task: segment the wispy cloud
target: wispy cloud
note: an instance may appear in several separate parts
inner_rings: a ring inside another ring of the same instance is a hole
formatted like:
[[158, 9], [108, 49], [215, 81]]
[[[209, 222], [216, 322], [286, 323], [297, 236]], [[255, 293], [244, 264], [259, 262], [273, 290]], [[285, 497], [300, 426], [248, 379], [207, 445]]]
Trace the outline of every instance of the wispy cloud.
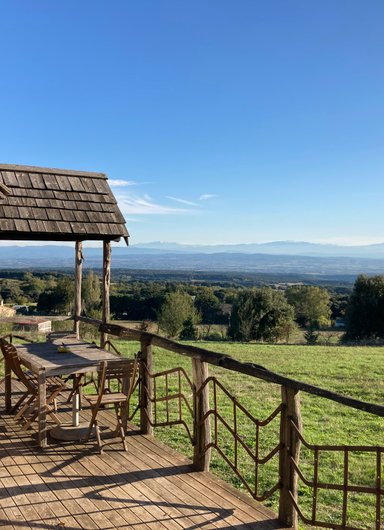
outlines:
[[218, 197], [218, 195], [214, 194], [202, 194], [199, 198], [200, 201], [208, 200], [214, 198]]
[[199, 206], [194, 202], [183, 199], [171, 196], [167, 196], [168, 199], [178, 202], [182, 204], [188, 205], [191, 206]]
[[187, 213], [191, 211], [191, 209], [174, 207], [160, 204], [155, 201], [147, 194], [140, 196], [123, 192], [123, 193], [116, 194], [119, 206], [123, 214], [130, 215], [165, 215]]
[[114, 179], [110, 179], [112, 180], [108, 180], [109, 184], [113, 187], [125, 187], [138, 185], [138, 183], [134, 181], [128, 180]]

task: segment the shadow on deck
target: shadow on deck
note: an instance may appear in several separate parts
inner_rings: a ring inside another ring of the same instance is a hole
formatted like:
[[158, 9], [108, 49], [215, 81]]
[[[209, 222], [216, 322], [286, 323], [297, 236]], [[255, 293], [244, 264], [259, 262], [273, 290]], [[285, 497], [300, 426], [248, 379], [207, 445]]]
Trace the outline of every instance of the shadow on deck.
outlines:
[[[45, 450], [38, 449], [34, 430], [22, 431], [11, 415], [4, 415], [4, 400], [0, 394], [0, 485], [0, 526], [3, 530], [52, 529], [128, 529], [193, 530], [199, 528], [207, 530], [218, 528], [244, 530], [248, 529], [267, 530], [282, 528], [269, 510], [208, 473], [194, 472], [188, 459], [173, 451], [154, 438], [131, 432], [128, 439], [129, 452], [124, 452], [120, 444], [108, 446], [103, 455], [99, 454], [93, 440], [87, 444], [70, 442], [60, 443], [52, 440]], [[108, 412], [104, 412], [103, 422], [108, 420]]]

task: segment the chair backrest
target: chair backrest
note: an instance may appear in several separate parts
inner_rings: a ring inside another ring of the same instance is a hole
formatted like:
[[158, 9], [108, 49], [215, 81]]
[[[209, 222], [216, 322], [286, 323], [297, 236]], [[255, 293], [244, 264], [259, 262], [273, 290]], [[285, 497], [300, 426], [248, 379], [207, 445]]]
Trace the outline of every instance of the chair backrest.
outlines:
[[0, 338], [0, 347], [2, 351], [4, 358], [16, 376], [27, 388], [29, 390], [33, 392], [37, 389], [30, 379], [27, 378], [21, 366], [20, 360], [16, 349], [14, 345], [8, 342], [4, 338]]
[[[100, 402], [102, 395], [106, 392], [110, 393], [109, 386], [110, 381], [114, 380], [118, 382], [122, 385], [122, 391], [127, 397], [128, 402], [133, 390], [138, 370], [138, 361], [136, 357], [133, 359], [121, 359], [105, 361], [101, 362], [98, 368], [99, 383], [98, 392]], [[105, 387], [107, 383], [109, 387]]]

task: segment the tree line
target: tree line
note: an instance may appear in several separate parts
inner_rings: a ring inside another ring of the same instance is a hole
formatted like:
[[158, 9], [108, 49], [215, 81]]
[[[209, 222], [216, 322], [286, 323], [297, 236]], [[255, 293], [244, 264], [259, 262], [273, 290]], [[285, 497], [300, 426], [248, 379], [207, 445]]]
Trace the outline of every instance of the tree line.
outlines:
[[[310, 338], [313, 331], [328, 327], [338, 318], [345, 319], [345, 340], [362, 340], [384, 338], [384, 276], [369, 277], [362, 275], [357, 278], [351, 294], [312, 285], [287, 285], [285, 289], [270, 287], [230, 287], [199, 285], [191, 282], [161, 281], [135, 281], [123, 280], [112, 282], [110, 305], [113, 318], [138, 321], [156, 321], [161, 331], [169, 337], [191, 340], [197, 338], [197, 325], [202, 324], [209, 326], [217, 324], [226, 326], [228, 338], [238, 341], [287, 341], [298, 327], [306, 329]], [[74, 282], [73, 275], [60, 273], [55, 274], [27, 272], [15, 278], [7, 277], [0, 279], [0, 296], [6, 304], [24, 304], [29, 313], [34, 312], [41, 314], [70, 314], [73, 308]], [[90, 269], [83, 279], [83, 314], [92, 317], [100, 317], [101, 296], [100, 277]]]

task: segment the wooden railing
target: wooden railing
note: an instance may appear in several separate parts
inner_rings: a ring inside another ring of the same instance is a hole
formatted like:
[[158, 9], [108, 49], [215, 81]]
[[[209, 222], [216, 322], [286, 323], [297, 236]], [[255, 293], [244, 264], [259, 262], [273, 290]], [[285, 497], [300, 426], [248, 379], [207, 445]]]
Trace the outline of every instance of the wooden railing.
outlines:
[[[299, 516], [307, 525], [344, 530], [364, 530], [369, 527], [348, 524], [349, 494], [371, 495], [375, 504], [375, 520], [371, 530], [382, 530], [384, 493], [382, 478], [382, 472], [384, 447], [333, 445], [311, 445], [303, 437], [299, 395], [300, 391], [331, 400], [348, 407], [384, 417], [384, 406], [362, 401], [279, 375], [253, 363], [242, 363], [229, 356], [173, 341], [157, 335], [108, 323], [104, 324], [97, 320], [78, 317], [79, 321], [98, 327], [103, 336], [112, 335], [120, 339], [139, 341], [141, 345], [141, 372], [139, 390], [140, 427], [144, 434], [153, 434], [154, 427], [179, 424], [184, 425], [194, 449], [193, 463], [197, 470], [208, 470], [212, 449], [216, 450], [255, 499], [264, 500], [279, 491], [279, 520], [286, 525], [297, 529]], [[209, 364], [281, 385], [281, 403], [269, 417], [263, 420], [254, 417], [223, 386], [216, 378], [208, 376]], [[376, 470], [374, 484], [369, 486], [349, 483], [349, 456], [355, 452], [375, 454]], [[174, 368], [154, 375], [152, 368], [152, 349], [153, 345], [192, 359], [192, 382], [182, 368]], [[341, 484], [319, 481], [319, 456], [326, 451], [343, 454], [343, 480]], [[322, 490], [341, 492], [342, 498], [339, 514], [339, 522], [321, 520], [318, 509], [318, 498]], [[259, 438], [260, 428], [279, 418], [278, 440], [266, 456], [260, 457]], [[259, 468], [275, 457], [279, 459], [275, 478], [271, 479], [271, 488], [259, 492]], [[309, 517], [302, 512], [298, 498], [298, 480], [313, 490]], [[246, 441], [239, 434], [237, 415], [241, 414], [254, 424], [255, 436], [252, 442]], [[300, 446], [313, 453], [313, 469], [310, 480], [300, 466]], [[218, 388], [232, 404], [233, 416], [231, 422], [221, 414], [217, 404], [217, 394]], [[222, 447], [218, 435], [218, 425], [229, 433], [234, 445], [233, 455], [229, 456]], [[253, 461], [254, 473], [252, 482], [241, 472], [240, 452]], [[178, 381], [177, 390], [169, 393], [168, 382], [169, 377], [176, 377]], [[170, 403], [177, 401], [178, 416], [171, 418], [168, 412]], [[165, 418], [157, 418], [157, 408], [161, 402], [165, 405]], [[189, 394], [192, 398], [192, 404], [188, 404], [188, 396], [182, 392], [182, 379], [190, 390]], [[156, 382], [163, 379], [163, 394], [159, 395]], [[187, 409], [193, 428], [183, 415], [183, 404]]]

